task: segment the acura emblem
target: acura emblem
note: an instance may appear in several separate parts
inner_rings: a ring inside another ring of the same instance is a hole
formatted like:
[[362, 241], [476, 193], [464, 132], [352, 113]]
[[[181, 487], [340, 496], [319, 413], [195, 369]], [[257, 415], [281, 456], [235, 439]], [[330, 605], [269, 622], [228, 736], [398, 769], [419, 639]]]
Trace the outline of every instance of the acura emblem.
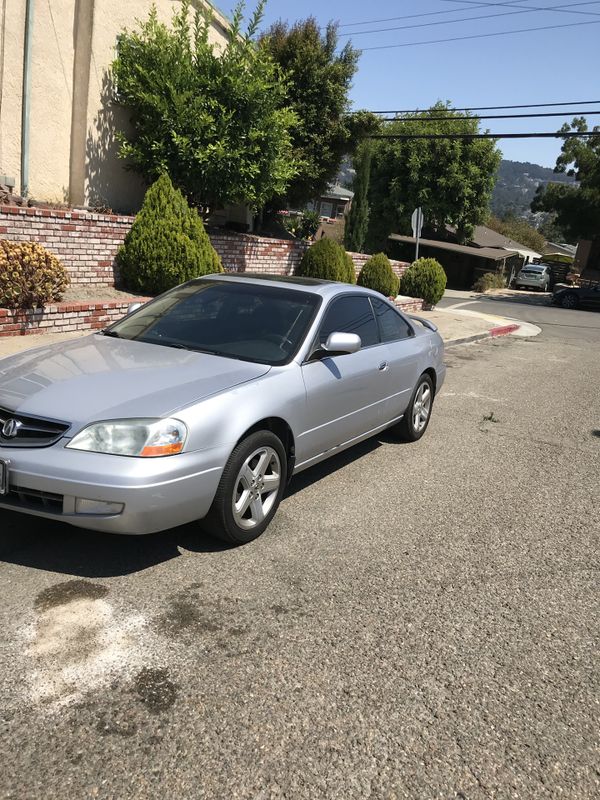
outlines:
[[17, 435], [22, 423], [14, 419], [8, 419], [4, 424], [2, 428], [2, 434], [4, 438], [10, 439], [15, 438]]

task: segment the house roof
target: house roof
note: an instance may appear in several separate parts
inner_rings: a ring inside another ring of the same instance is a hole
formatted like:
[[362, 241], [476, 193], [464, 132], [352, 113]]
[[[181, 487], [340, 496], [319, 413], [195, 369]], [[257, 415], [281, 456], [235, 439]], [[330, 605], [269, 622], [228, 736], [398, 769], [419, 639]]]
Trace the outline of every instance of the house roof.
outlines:
[[[517, 251], [523, 251], [529, 253], [534, 253], [538, 256], [542, 255], [526, 245], [511, 239], [501, 234], [486, 226], [480, 225], [476, 225], [470, 241], [477, 247], [482, 248], [496, 248], [511, 249]], [[456, 228], [452, 226], [447, 226], [447, 230], [456, 235]]]
[[564, 243], [560, 244], [548, 242], [544, 250], [545, 255], [558, 253], [559, 254], [571, 256], [575, 257], [578, 247]]
[[[511, 256], [519, 255], [516, 250], [508, 250], [490, 247], [476, 247], [454, 244], [455, 243], [426, 239], [419, 239], [422, 246], [459, 253], [475, 257], [499, 261]], [[391, 240], [414, 245], [416, 241], [414, 237], [393, 234], [388, 237]]]
[[330, 198], [340, 200], [352, 200], [354, 196], [354, 192], [338, 184], [330, 184], [327, 189], [322, 195], [322, 197]]

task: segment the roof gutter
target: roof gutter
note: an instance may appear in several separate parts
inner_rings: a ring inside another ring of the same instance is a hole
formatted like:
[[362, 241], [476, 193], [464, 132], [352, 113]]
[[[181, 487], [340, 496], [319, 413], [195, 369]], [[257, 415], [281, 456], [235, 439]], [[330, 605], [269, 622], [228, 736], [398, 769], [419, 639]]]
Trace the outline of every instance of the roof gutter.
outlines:
[[21, 195], [26, 198], [29, 193], [29, 168], [30, 128], [31, 82], [31, 59], [33, 32], [34, 4], [36, 0], [26, 0], [26, 9], [24, 39], [23, 73], [22, 94], [21, 137]]

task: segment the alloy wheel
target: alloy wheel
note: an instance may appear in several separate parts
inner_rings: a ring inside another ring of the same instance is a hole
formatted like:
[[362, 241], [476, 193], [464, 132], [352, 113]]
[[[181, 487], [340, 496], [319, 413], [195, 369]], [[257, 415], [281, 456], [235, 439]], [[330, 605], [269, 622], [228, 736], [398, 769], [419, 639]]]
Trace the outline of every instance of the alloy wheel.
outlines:
[[237, 525], [244, 530], [250, 530], [263, 522], [271, 511], [275, 503], [281, 483], [281, 463], [277, 452], [271, 447], [265, 446], [257, 449], [245, 460], [236, 478], [232, 500], [232, 509], [234, 518]]
[[426, 426], [431, 410], [432, 395], [430, 385], [426, 382], [422, 382], [415, 396], [412, 413], [413, 417], [413, 427], [416, 433], [420, 433]]

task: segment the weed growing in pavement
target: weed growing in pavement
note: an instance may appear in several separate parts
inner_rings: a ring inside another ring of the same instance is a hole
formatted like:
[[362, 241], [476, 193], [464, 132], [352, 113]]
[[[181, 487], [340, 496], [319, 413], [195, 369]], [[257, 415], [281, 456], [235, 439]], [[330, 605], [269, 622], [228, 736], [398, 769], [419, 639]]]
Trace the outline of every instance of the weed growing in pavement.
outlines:
[[483, 416], [482, 422], [488, 422], [497, 423], [500, 421], [495, 415], [493, 411], [492, 411], [488, 414]]

